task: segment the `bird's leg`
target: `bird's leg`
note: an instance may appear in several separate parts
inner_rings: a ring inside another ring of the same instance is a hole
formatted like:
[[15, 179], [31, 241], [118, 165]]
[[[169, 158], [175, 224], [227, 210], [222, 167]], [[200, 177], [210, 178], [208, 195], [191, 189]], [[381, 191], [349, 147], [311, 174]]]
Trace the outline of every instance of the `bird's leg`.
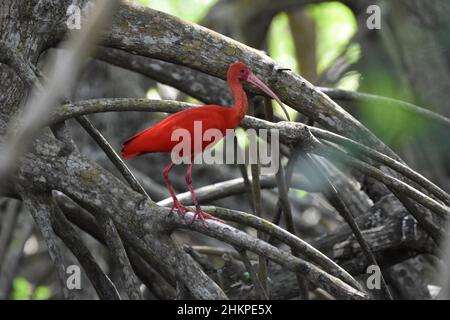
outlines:
[[189, 211], [190, 209], [181, 204], [177, 197], [175, 192], [170, 183], [169, 178], [169, 173], [172, 168], [175, 165], [172, 161], [169, 165], [164, 168], [163, 173], [163, 178], [173, 200], [173, 205], [170, 211], [169, 216], [172, 215], [173, 211], [176, 210], [180, 216], [184, 219], [185, 219], [185, 212]]
[[206, 226], [206, 222], [205, 219], [209, 219], [216, 220], [221, 222], [225, 222], [224, 221], [204, 211], [202, 211], [197, 199], [196, 196], [192, 183], [192, 173], [193, 163], [189, 163], [187, 168], [186, 173], [185, 179], [192, 197], [192, 199], [196, 208], [192, 223], [195, 221], [198, 216], [204, 225]]

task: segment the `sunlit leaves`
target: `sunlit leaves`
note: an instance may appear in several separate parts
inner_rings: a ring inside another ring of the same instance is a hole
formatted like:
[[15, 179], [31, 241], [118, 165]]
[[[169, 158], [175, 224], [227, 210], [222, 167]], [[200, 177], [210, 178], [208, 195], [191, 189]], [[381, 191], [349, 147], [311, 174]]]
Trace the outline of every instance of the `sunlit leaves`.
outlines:
[[36, 288], [32, 296], [32, 299], [37, 300], [45, 300], [49, 299], [51, 295], [51, 291], [48, 287], [44, 286], [40, 286]]
[[280, 64], [297, 72], [299, 72], [297, 62], [295, 56], [295, 46], [293, 41], [291, 32], [289, 26], [288, 17], [286, 13], [280, 13], [273, 19], [268, 35], [268, 48], [270, 56], [280, 63]]
[[[327, 2], [319, 4], [307, 6], [306, 12], [316, 21], [317, 31], [318, 72], [320, 73], [332, 64], [348, 43], [352, 36], [356, 33], [357, 25], [354, 15], [350, 9], [342, 3], [336, 2]], [[359, 54], [359, 50], [353, 49], [351, 58], [353, 63], [357, 58]]]
[[51, 292], [49, 288], [44, 286], [39, 286], [34, 289], [32, 284], [22, 277], [18, 277], [13, 280], [13, 285], [12, 300], [27, 300], [31, 299], [36, 300], [45, 300], [50, 298]]

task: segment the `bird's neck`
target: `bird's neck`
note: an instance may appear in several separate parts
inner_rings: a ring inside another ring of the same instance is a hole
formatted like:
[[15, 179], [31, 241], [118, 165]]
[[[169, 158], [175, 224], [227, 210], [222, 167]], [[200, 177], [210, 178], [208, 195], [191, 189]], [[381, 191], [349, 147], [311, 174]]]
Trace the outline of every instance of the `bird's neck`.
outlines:
[[242, 84], [237, 78], [232, 78], [227, 80], [229, 86], [233, 96], [234, 100], [234, 104], [231, 108], [230, 111], [233, 117], [233, 120], [237, 121], [236, 125], [243, 119], [247, 111], [248, 107], [248, 103], [247, 96], [243, 88]]

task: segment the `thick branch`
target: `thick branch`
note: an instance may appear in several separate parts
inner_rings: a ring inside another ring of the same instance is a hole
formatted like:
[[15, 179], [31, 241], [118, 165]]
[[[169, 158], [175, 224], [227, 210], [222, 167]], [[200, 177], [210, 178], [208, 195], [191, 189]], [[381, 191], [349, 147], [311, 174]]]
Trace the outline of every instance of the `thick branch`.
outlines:
[[[118, 0], [112, 1], [101, 1], [93, 12], [88, 21], [81, 32], [74, 34], [64, 55], [55, 60], [52, 67], [48, 81], [45, 86], [45, 90], [41, 90], [39, 85], [32, 93], [24, 109], [25, 113], [20, 118], [15, 120], [19, 122], [19, 129], [15, 128], [14, 123], [10, 123], [9, 130], [5, 145], [2, 148], [2, 157], [0, 163], [0, 179], [3, 179], [15, 166], [19, 157], [24, 154], [43, 124], [48, 120], [51, 110], [57, 103], [59, 98], [66, 94], [75, 82], [77, 74], [82, 64], [82, 60], [92, 48], [99, 37], [102, 30], [108, 23], [110, 16], [115, 10], [119, 2]], [[27, 77], [30, 76], [28, 71]]]

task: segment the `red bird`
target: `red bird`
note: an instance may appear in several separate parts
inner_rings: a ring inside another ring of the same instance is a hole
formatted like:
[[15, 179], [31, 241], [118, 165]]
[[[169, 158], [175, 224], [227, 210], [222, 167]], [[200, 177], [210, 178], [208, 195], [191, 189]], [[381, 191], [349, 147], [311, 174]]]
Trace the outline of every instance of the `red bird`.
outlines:
[[[252, 73], [249, 67], [244, 64], [239, 62], [234, 62], [229, 68], [227, 74], [227, 82], [231, 90], [235, 103], [231, 108], [215, 105], [209, 105], [192, 108], [173, 114], [157, 124], [133, 136], [124, 142], [122, 149], [122, 156], [127, 159], [140, 155], [148, 153], [164, 152], [170, 154], [172, 150], [179, 142], [172, 139], [172, 132], [181, 128], [188, 130], [191, 138], [194, 137], [194, 121], [201, 121], [202, 137], [204, 132], [209, 129], [219, 129], [224, 137], [227, 129], [232, 129], [236, 128], [245, 115], [248, 107], [247, 96], [242, 85], [242, 81], [246, 81], [258, 87], [268, 95], [273, 98], [279, 103], [286, 115], [287, 113], [278, 97], [260, 80]], [[192, 221], [193, 223], [198, 216], [205, 225], [205, 219], [221, 220], [201, 210], [192, 185], [192, 170], [193, 160], [196, 156], [194, 148], [192, 147], [191, 160], [187, 167], [185, 179], [195, 205], [196, 209], [195, 211], [181, 204], [177, 198], [168, 178], [169, 172], [174, 165], [172, 161], [163, 171], [163, 176], [164, 180], [173, 200], [173, 206], [169, 214], [171, 214], [175, 208], [183, 218], [186, 211], [196, 212]], [[219, 141], [202, 141], [201, 148], [201, 152]]]

